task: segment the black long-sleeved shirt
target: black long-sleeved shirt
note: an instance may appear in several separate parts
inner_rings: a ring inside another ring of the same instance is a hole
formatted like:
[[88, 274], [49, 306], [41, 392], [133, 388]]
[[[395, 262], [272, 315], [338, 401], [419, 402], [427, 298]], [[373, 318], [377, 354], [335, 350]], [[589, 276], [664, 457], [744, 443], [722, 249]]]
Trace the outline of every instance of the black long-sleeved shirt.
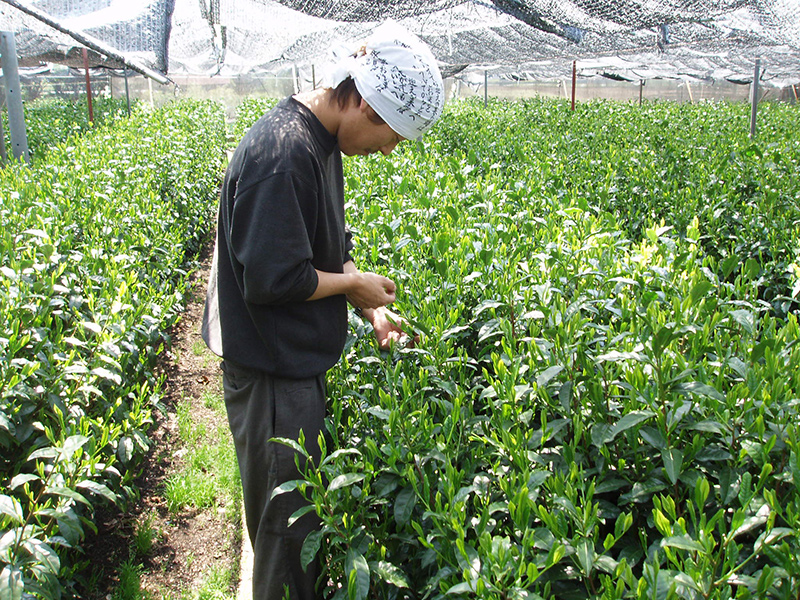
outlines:
[[307, 302], [319, 283], [315, 269], [340, 274], [353, 246], [345, 226], [341, 154], [337, 142], [309, 109], [292, 98], [286, 98], [257, 122], [244, 137], [232, 156], [222, 188], [215, 253], [203, 322], [203, 336], [210, 349], [227, 360], [277, 376], [299, 378], [315, 376], [328, 370], [340, 357], [346, 339], [347, 309], [344, 294]]

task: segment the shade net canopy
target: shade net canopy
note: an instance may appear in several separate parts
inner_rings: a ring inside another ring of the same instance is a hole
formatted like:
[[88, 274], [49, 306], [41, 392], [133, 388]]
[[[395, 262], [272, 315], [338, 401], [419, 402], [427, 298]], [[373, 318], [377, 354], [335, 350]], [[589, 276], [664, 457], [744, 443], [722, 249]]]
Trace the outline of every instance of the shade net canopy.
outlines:
[[[383, 0], [141, 0], [0, 0], [0, 29], [15, 32], [20, 65], [31, 66], [47, 62], [82, 66], [82, 46], [72, 33], [96, 39], [152, 69], [168, 75], [215, 75], [230, 76], [295, 70], [324, 69], [333, 46], [355, 44], [388, 18], [397, 20], [429, 44], [446, 76], [476, 77], [477, 72], [516, 79], [548, 79], [569, 77], [574, 60], [581, 76], [599, 75], [624, 80], [676, 78], [747, 83], [753, 79], [755, 60], [761, 59], [761, 83], [781, 87], [800, 82], [800, 0]], [[120, 67], [121, 62], [92, 50], [90, 57], [91, 66]], [[26, 6], [47, 15], [66, 30], [61, 32], [25, 11]]]

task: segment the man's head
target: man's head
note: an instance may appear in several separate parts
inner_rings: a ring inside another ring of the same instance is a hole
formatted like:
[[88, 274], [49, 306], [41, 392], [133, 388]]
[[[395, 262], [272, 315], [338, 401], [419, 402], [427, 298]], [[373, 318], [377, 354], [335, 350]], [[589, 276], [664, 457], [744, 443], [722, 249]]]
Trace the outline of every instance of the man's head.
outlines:
[[376, 29], [360, 49], [340, 60], [329, 73], [327, 85], [333, 89], [332, 99], [343, 109], [353, 103], [365, 102], [374, 117], [385, 123], [402, 139], [417, 139], [434, 124], [441, 115], [444, 104], [444, 87], [436, 61], [429, 49], [415, 36], [394, 22], [390, 21]]

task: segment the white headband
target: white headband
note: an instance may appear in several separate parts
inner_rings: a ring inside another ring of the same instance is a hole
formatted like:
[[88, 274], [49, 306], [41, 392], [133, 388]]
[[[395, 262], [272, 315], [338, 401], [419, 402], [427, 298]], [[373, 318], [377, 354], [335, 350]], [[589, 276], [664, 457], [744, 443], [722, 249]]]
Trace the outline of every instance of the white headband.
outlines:
[[349, 76], [353, 78], [356, 88], [362, 97], [393, 130], [404, 138], [413, 140], [422, 136], [441, 115], [444, 104], [444, 88], [440, 72], [435, 59], [429, 49], [421, 40], [394, 21], [388, 21], [375, 30], [365, 43], [366, 54], [352, 56], [360, 52], [350, 52], [333, 65], [322, 82], [325, 87], [334, 88]]

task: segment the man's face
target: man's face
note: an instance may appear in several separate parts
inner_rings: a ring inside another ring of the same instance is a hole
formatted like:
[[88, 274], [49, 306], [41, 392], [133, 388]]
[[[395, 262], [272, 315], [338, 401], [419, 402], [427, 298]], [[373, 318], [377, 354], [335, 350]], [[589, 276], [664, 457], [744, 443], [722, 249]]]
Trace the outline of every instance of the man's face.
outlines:
[[343, 120], [337, 133], [337, 137], [341, 151], [347, 156], [362, 155], [367, 155], [379, 152], [385, 155], [389, 155], [403, 138], [392, 130], [390, 126], [384, 123], [375, 123], [370, 117], [369, 112], [373, 110], [362, 101], [361, 106], [349, 113], [347, 118]]

